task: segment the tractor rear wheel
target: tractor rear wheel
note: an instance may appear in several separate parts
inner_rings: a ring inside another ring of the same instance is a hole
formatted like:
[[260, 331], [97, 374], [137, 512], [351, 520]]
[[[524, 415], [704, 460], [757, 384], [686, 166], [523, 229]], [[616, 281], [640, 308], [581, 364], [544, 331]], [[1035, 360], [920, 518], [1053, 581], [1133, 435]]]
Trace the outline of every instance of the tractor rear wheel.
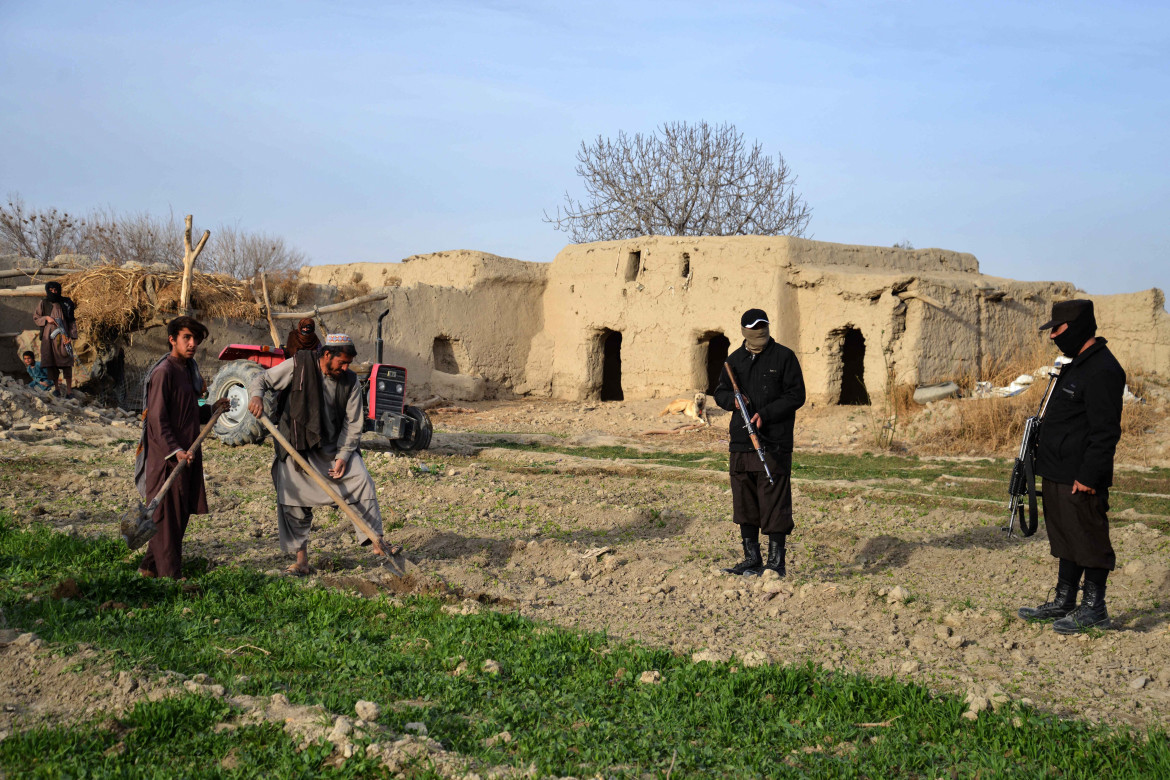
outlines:
[[401, 451], [406, 452], [420, 451], [428, 448], [431, 442], [433, 429], [430, 419], [423, 410], [412, 406], [407, 406], [404, 411], [405, 415], [413, 421], [411, 437], [407, 438], [392, 440], [392, 446]]
[[[248, 360], [236, 360], [230, 362], [219, 371], [213, 380], [209, 394], [212, 401], [227, 398], [233, 401], [233, 407], [220, 416], [213, 429], [218, 439], [229, 446], [236, 446], [262, 442], [266, 435], [266, 431], [261, 424], [247, 409], [249, 399], [248, 386], [256, 375], [265, 370], [259, 364]], [[267, 393], [264, 402], [265, 413], [271, 417], [273, 410], [273, 398]]]

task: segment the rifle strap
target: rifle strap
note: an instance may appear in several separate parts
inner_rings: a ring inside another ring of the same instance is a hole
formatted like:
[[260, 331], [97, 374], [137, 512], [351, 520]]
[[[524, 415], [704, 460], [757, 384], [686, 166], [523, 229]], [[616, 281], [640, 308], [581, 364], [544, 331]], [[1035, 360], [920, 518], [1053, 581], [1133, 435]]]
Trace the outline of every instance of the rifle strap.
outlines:
[[1034, 458], [1030, 455], [1024, 459], [1025, 479], [1028, 495], [1028, 518], [1025, 519], [1023, 505], [1019, 507], [1021, 531], [1024, 537], [1029, 537], [1035, 534], [1038, 529], [1038, 511], [1035, 474], [1034, 469]]

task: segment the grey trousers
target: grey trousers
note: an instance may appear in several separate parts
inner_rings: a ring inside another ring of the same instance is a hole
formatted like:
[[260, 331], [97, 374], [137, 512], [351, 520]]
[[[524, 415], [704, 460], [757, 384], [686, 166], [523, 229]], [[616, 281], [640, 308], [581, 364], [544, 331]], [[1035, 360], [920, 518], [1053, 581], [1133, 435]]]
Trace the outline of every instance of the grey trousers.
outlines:
[[[277, 511], [279, 541], [282, 553], [288, 554], [307, 549], [313, 516], [313, 508], [278, 504]], [[382, 520], [376, 500], [350, 504], [377, 535], [382, 536]], [[364, 545], [372, 542], [355, 524], [354, 528], [359, 544]]]

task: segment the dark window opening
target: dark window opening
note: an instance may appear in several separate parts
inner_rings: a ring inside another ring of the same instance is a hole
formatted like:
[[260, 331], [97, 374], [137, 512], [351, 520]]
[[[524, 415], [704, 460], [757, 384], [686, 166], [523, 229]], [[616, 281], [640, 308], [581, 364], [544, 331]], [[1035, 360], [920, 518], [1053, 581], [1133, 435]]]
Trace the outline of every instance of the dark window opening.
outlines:
[[847, 328], [844, 332], [841, 349], [842, 369], [841, 389], [839, 405], [867, 405], [871, 402], [865, 385], [864, 374], [865, 339], [857, 328]]
[[703, 352], [703, 360], [705, 365], [706, 387], [705, 392], [709, 395], [713, 395], [724, 370], [724, 364], [727, 359], [730, 349], [730, 340], [720, 332], [708, 332], [699, 337], [700, 348]]
[[633, 251], [628, 254], [625, 272], [625, 282], [635, 281], [641, 269], [641, 251]]
[[602, 377], [600, 393], [600, 401], [623, 401], [621, 353], [622, 333], [615, 331], [603, 331], [601, 335], [603, 356], [602, 361]]
[[689, 253], [683, 253], [681, 263], [681, 276], [685, 278], [690, 276], [690, 258]]
[[452, 374], [458, 374], [463, 373], [463, 367], [466, 362], [466, 355], [462, 344], [459, 339], [453, 339], [447, 336], [439, 336], [434, 339], [432, 351], [434, 369], [440, 372]]

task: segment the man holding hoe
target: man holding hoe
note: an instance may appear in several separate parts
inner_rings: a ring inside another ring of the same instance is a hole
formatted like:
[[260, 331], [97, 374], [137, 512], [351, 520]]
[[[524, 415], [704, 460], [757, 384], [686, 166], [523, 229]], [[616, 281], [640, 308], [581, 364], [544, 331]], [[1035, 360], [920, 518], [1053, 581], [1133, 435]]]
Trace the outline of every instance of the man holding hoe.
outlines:
[[145, 383], [144, 426], [135, 469], [136, 484], [143, 498], [158, 495], [172, 473], [185, 462], [185, 473], [179, 474], [162, 498], [154, 519], [157, 527], [137, 571], [143, 577], [181, 578], [182, 545], [190, 514], [207, 514], [201, 450], [193, 446], [199, 437], [201, 425], [208, 423], [214, 413], [228, 408], [229, 399], [221, 399], [210, 406], [198, 405], [205, 385], [193, 356], [208, 333], [207, 328], [191, 316], [178, 316], [166, 325], [171, 351], [154, 365]]
[[312, 573], [307, 552], [313, 507], [334, 505], [334, 501], [314, 478], [323, 476], [378, 537], [373, 541], [355, 522], [355, 530], [362, 545], [374, 543], [376, 553], [395, 555], [402, 550], [397, 544], [387, 549], [382, 540], [382, 519], [372, 479], [359, 451], [363, 406], [360, 383], [349, 367], [356, 356], [355, 344], [347, 334], [329, 334], [320, 350], [303, 349], [292, 357], [256, 376], [249, 387], [249, 411], [259, 419], [264, 414], [263, 395], [270, 390], [278, 393], [275, 416], [278, 431], [317, 474], [311, 476], [277, 443], [271, 471], [278, 501], [277, 516], [281, 552], [296, 554], [296, 560], [286, 571], [302, 576]]

